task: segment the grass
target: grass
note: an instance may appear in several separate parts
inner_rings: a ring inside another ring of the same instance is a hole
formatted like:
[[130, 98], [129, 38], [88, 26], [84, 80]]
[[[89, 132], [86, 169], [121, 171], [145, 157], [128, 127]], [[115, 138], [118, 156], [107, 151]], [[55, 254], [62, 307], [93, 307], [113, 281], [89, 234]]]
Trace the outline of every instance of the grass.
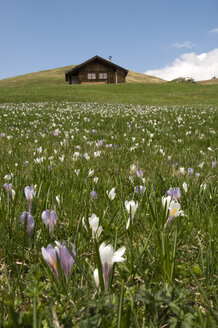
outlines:
[[85, 102], [138, 104], [155, 105], [176, 105], [180, 104], [189, 105], [209, 104], [218, 105], [218, 85], [205, 85], [185, 83], [180, 84], [172, 83], [150, 84], [138, 84], [130, 83], [114, 85], [115, 84], [107, 85], [65, 85], [52, 83], [50, 80], [34, 80], [32, 81], [28, 81], [27, 85], [19, 84], [19, 83], [12, 86], [0, 86], [0, 103], [15, 102], [13, 103], [32, 102], [47, 102], [62, 101]]
[[[96, 327], [111, 328], [148, 327], [152, 328], [173, 327], [217, 327], [217, 210], [218, 196], [217, 173], [218, 85], [207, 85], [184, 83], [159, 83], [153, 84], [131, 83], [115, 85], [100, 85], [70, 86], [63, 81], [63, 68], [0, 81], [0, 176], [2, 185], [0, 192], [0, 327], [36, 328], [43, 327]], [[47, 253], [46, 261], [41, 250], [50, 245], [54, 247], [56, 241], [65, 243], [59, 250], [65, 257]], [[163, 197], [167, 197], [170, 187], [181, 189], [181, 196], [170, 204], [163, 206]], [[110, 244], [114, 250], [120, 250], [110, 271], [109, 249], [102, 256], [102, 243]], [[50, 217], [51, 233], [42, 218], [42, 213], [47, 209], [56, 213], [58, 218], [55, 225]], [[30, 227], [27, 214], [22, 223], [21, 216], [26, 211], [34, 218], [34, 228]], [[35, 191], [30, 201], [24, 191], [26, 186], [32, 186]], [[102, 232], [96, 228], [96, 221], [90, 225], [90, 219], [94, 214], [98, 217]], [[132, 207], [129, 211], [125, 201], [135, 201], [135, 215]], [[115, 187], [115, 199], [110, 199], [107, 192]], [[175, 212], [166, 206], [179, 206], [183, 213]], [[167, 224], [171, 212], [176, 213], [171, 221]], [[98, 269], [98, 279], [94, 277], [94, 269]], [[187, 190], [183, 187], [187, 182]]]
[[[33, 97], [31, 103], [4, 103], [0, 105], [0, 174], [2, 185], [0, 192], [0, 327], [104, 327], [108, 328], [147, 327], [217, 327], [217, 200], [218, 196], [217, 171], [217, 107], [212, 105], [156, 106], [71, 102], [45, 102], [33, 103], [38, 99]], [[55, 241], [65, 242], [69, 252], [65, 259], [75, 262], [67, 276], [62, 262], [55, 256], [48, 266], [42, 254], [42, 247], [55, 246]], [[115, 251], [125, 245], [124, 260], [121, 264], [118, 255], [107, 279], [108, 286], [104, 283], [109, 262], [105, 267], [99, 246], [104, 242], [112, 245]], [[176, 202], [184, 214], [176, 217], [166, 226], [170, 212], [162, 204], [162, 197], [166, 196], [170, 187], [181, 189], [181, 195]], [[120, 90], [121, 99], [131, 96], [123, 90], [147, 90], [141, 85], [132, 86], [128, 84], [120, 86], [106, 86], [99, 95], [103, 102], [106, 90]], [[56, 211], [58, 219], [51, 234], [42, 219], [42, 214], [46, 209]], [[89, 223], [91, 215], [96, 214], [103, 229], [97, 240]], [[23, 224], [20, 217], [24, 211], [29, 211], [36, 223], [31, 235], [29, 235], [27, 217]], [[134, 200], [138, 205], [133, 219], [126, 209], [125, 201]], [[35, 193], [31, 198], [31, 207], [24, 193], [25, 186], [34, 186]], [[193, 94], [193, 89], [203, 87], [184, 84], [181, 88]], [[90, 86], [76, 89], [96, 92], [102, 88]], [[114, 187], [116, 195], [112, 201], [107, 192]], [[93, 272], [98, 267], [99, 286], [94, 279]], [[167, 84], [171, 91], [175, 93], [175, 85]], [[75, 245], [76, 255], [72, 252], [71, 243]], [[91, 191], [96, 191], [97, 198], [90, 195]], [[183, 187], [183, 182], [187, 183], [187, 192]], [[66, 90], [75, 90], [67, 85]], [[130, 225], [126, 228], [129, 217]]]
[[6, 103], [11, 102], [15, 103], [30, 102], [47, 102], [62, 101], [85, 102], [112, 103], [138, 104], [155, 105], [194, 105], [209, 104], [218, 105], [218, 84], [208, 85], [204, 85], [197, 83], [187, 83], [165, 82], [160, 79], [131, 71], [129, 71], [127, 78], [128, 83], [115, 85], [116, 84], [106, 85], [70, 85], [64, 81], [64, 72], [74, 66], [68, 66], [61, 68], [33, 73], [3, 80], [0, 81], [0, 103]]

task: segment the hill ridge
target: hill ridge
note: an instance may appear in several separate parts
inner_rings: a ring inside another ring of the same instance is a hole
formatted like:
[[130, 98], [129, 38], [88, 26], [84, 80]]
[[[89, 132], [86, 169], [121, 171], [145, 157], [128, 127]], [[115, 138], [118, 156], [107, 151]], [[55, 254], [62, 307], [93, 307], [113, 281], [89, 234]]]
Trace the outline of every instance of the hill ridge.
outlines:
[[[65, 71], [73, 68], [78, 65], [70, 65], [67, 66], [56, 68], [29, 73], [7, 78], [0, 80], [0, 86], [23, 85], [36, 82], [36, 83], [43, 82], [54, 84], [67, 84], [65, 81]], [[126, 80], [127, 83], [162, 83], [167, 82], [160, 78], [148, 75], [142, 73], [138, 73], [131, 70], [129, 70]]]

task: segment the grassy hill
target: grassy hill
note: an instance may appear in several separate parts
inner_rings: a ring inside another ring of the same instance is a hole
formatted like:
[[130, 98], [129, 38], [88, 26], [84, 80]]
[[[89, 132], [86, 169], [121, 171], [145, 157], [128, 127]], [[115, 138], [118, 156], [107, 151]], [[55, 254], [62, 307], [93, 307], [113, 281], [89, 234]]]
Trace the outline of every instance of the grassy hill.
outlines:
[[218, 84], [218, 78], [214, 78], [214, 79], [199, 81], [198, 83], [202, 84], [203, 85], [213, 85]]
[[191, 83], [187, 82], [183, 83], [167, 82], [156, 77], [129, 71], [127, 78], [127, 83], [123, 84], [89, 85], [70, 85], [65, 82], [64, 72], [74, 67], [73, 65], [64, 67], [17, 76], [16, 77], [0, 80], [0, 103], [11, 102], [26, 102], [65, 101], [111, 103], [125, 103], [155, 105], [170, 105], [185, 104], [183, 105], [205, 104], [218, 105], [218, 84], [215, 83], [217, 79], [210, 80], [214, 83], [210, 85], [202, 83]]
[[[5, 79], [0, 81], [0, 86], [16, 86], [36, 84], [43, 84], [62, 85], [66, 85], [65, 78], [65, 72], [70, 69], [74, 68], [77, 65], [73, 65], [69, 66], [64, 67], [41, 71], [27, 74]], [[135, 72], [130, 70], [127, 76], [127, 83], [160, 83], [167, 82], [162, 79], [155, 77]]]

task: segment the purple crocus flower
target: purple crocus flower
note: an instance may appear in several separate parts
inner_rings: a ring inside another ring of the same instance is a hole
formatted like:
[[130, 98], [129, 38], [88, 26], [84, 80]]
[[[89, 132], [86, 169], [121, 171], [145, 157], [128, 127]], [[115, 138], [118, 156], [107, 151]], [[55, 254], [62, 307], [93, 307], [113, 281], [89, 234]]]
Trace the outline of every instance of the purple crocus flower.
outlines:
[[58, 218], [56, 212], [55, 213], [52, 209], [51, 211], [47, 209], [48, 210], [43, 211], [42, 215], [41, 216], [43, 221], [46, 226], [49, 226], [49, 234], [51, 235], [54, 229], [54, 225], [56, 224]]
[[97, 195], [96, 190], [95, 192], [94, 190], [90, 192], [90, 195], [92, 199], [96, 200], [97, 199]]
[[[61, 266], [64, 271], [67, 282], [68, 281], [73, 267], [74, 262], [75, 262], [73, 258], [70, 254], [66, 246], [66, 242], [63, 242], [61, 246], [60, 247], [60, 258]], [[71, 243], [70, 243], [72, 247], [72, 252], [75, 257], [76, 257], [76, 254], [74, 245]]]
[[175, 190], [171, 187], [167, 192], [168, 197], [169, 196], [172, 196], [174, 191]]
[[41, 251], [44, 259], [53, 271], [57, 280], [60, 282], [59, 275], [57, 267], [57, 257], [60, 257], [60, 252], [59, 247], [55, 246], [53, 249], [53, 247], [50, 243], [46, 248], [42, 247]]
[[32, 237], [34, 229], [35, 222], [33, 216], [28, 212], [24, 211], [21, 216], [22, 217], [20, 217], [23, 224], [26, 222], [26, 227], [29, 234], [29, 237]]
[[212, 161], [212, 167], [213, 169], [216, 165], [216, 161]]
[[192, 175], [194, 171], [194, 169], [192, 168], [188, 168], [188, 175]]
[[143, 173], [142, 169], [138, 169], [136, 172], [136, 174], [138, 178], [142, 178], [143, 177]]
[[31, 212], [32, 205], [32, 201], [35, 196], [36, 192], [33, 186], [29, 187], [30, 186], [26, 186], [24, 189], [25, 194], [27, 201], [28, 199], [29, 205], [29, 212]]
[[196, 173], [195, 178], [196, 176], [196, 180], [198, 180], [200, 176], [200, 173]]
[[98, 142], [98, 146], [102, 146], [104, 141], [105, 140], [99, 140]]
[[141, 195], [144, 194], [144, 193], [146, 189], [147, 188], [141, 185], [135, 187], [135, 192]]
[[24, 160], [23, 165], [25, 165], [25, 166], [29, 164], [29, 162], [27, 161], [25, 161]]
[[3, 188], [5, 189], [6, 193], [9, 193], [9, 197], [13, 200], [15, 196], [15, 192], [13, 188], [12, 190], [12, 184], [4, 183]]
[[171, 187], [167, 192], [167, 195], [173, 197], [173, 199], [178, 200], [181, 196], [181, 191], [179, 187], [175, 188], [175, 189]]
[[[73, 257], [70, 254], [66, 246], [65, 242], [62, 243], [62, 246], [59, 242], [55, 241], [56, 245], [54, 248], [50, 243], [46, 248], [42, 247], [42, 253], [43, 257], [47, 263], [53, 271], [58, 282], [60, 283], [60, 278], [57, 265], [57, 259], [59, 259], [61, 268], [64, 272], [67, 281], [68, 281], [73, 267], [74, 261]], [[70, 243], [72, 247], [72, 252], [75, 257], [76, 255], [74, 244]]]
[[181, 197], [181, 191], [179, 187], [176, 188], [175, 190], [174, 188], [173, 197], [176, 201], [177, 200]]

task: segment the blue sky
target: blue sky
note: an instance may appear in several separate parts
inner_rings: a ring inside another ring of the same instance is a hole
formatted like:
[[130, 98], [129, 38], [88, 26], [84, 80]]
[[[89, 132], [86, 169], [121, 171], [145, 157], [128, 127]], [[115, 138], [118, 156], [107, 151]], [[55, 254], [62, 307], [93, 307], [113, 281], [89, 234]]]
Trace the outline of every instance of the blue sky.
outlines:
[[159, 76], [165, 74], [169, 80], [173, 76], [172, 72], [186, 75], [191, 75], [193, 69], [198, 72], [196, 76], [200, 76], [198, 70], [206, 77], [212, 75], [218, 76], [218, 0], [124, 0], [91, 0], [0, 0], [0, 79], [27, 73], [70, 65], [79, 64], [97, 54], [107, 59], [110, 54], [113, 62], [127, 69]]

